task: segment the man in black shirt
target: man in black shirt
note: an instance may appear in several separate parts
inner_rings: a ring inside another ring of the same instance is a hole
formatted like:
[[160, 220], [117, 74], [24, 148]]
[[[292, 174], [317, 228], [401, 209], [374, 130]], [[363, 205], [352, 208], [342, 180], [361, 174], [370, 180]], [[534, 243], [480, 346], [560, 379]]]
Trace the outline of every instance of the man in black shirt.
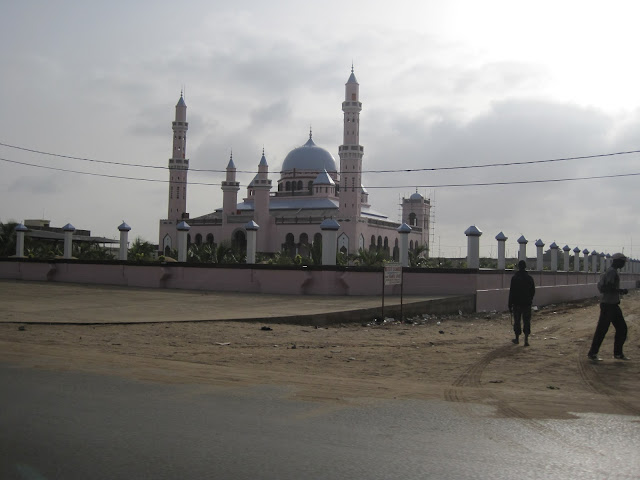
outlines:
[[[526, 263], [523, 259], [518, 262], [519, 270], [513, 276], [511, 280], [508, 303], [509, 311], [513, 313], [514, 320], [513, 327], [515, 334], [515, 338], [511, 341], [515, 344], [519, 344], [519, 335], [524, 331], [525, 339], [524, 346], [529, 346], [528, 338], [530, 334], [530, 326], [532, 301], [535, 294], [535, 285], [533, 279], [526, 271]], [[521, 329], [521, 318], [523, 325]]]

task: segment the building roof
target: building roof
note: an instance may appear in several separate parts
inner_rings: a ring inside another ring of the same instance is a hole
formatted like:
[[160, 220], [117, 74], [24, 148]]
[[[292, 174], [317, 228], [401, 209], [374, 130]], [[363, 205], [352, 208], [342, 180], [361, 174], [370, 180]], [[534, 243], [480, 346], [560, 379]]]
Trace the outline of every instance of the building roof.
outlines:
[[[64, 241], [64, 233], [45, 230], [35, 230], [35, 229], [25, 233], [25, 235], [29, 237], [47, 240], [57, 240]], [[109, 239], [110, 238], [92, 236], [78, 235], [73, 235], [71, 239], [75, 242], [80, 242], [114, 244], [119, 243], [119, 240]]]
[[334, 157], [326, 150], [318, 146], [314, 143], [310, 134], [308, 141], [303, 145], [294, 149], [286, 156], [282, 166], [282, 171], [301, 170], [323, 171], [332, 172], [337, 172], [336, 163]]
[[313, 182], [313, 185], [335, 185], [335, 183], [328, 173], [325, 168], [325, 170], [319, 174]]

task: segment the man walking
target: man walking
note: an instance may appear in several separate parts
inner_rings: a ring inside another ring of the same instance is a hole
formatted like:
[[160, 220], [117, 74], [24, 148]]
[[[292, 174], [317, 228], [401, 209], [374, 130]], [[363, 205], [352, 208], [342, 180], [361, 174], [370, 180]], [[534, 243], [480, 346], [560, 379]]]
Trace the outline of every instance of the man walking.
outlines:
[[601, 276], [598, 282], [597, 286], [602, 295], [600, 305], [600, 314], [597, 326], [594, 335], [591, 347], [588, 353], [588, 359], [595, 361], [599, 361], [603, 360], [598, 356], [599, 349], [609, 328], [612, 323], [616, 331], [614, 339], [614, 358], [622, 360], [630, 360], [623, 354], [623, 345], [627, 337], [627, 326], [620, 308], [620, 295], [628, 293], [627, 289], [620, 289], [620, 278], [617, 270], [623, 268], [627, 258], [621, 253], [617, 253], [612, 256], [612, 265]]
[[[526, 263], [523, 259], [518, 262], [518, 271], [513, 276], [511, 280], [508, 303], [509, 311], [513, 313], [514, 322], [513, 327], [515, 334], [515, 338], [511, 341], [515, 344], [519, 344], [519, 335], [524, 331], [525, 339], [524, 346], [529, 346], [528, 338], [530, 334], [531, 308], [533, 298], [535, 294], [535, 285], [533, 280], [526, 270]], [[521, 318], [523, 324], [521, 329]]]

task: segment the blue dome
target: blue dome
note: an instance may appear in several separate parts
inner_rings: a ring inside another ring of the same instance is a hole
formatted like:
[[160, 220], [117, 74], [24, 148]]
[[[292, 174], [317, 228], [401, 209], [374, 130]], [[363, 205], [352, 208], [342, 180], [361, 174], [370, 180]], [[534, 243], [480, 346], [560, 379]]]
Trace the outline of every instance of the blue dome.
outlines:
[[328, 172], [337, 172], [335, 159], [328, 151], [316, 145], [311, 138], [302, 146], [296, 148], [287, 155], [283, 163], [282, 171], [290, 171], [294, 169], [299, 170], [308, 170], [321, 172], [325, 170]]

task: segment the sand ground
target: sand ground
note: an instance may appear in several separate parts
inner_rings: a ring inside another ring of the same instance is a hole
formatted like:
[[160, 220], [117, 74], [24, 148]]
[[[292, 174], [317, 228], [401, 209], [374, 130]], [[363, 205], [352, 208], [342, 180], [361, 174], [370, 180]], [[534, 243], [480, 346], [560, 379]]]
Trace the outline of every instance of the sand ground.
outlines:
[[[508, 312], [481, 314], [415, 317], [412, 324], [388, 321], [383, 324], [342, 324], [325, 327], [258, 322], [206, 321], [90, 325], [26, 324], [7, 297], [16, 290], [0, 289], [3, 310], [0, 314], [0, 361], [31, 368], [77, 371], [123, 376], [145, 381], [198, 384], [237, 388], [254, 385], [284, 385], [292, 398], [319, 402], [327, 408], [390, 399], [439, 399], [452, 402], [469, 416], [488, 409], [476, 405], [490, 406], [493, 416], [527, 419], [570, 418], [582, 411], [640, 416], [640, 291], [634, 291], [623, 298], [621, 306], [630, 330], [624, 352], [631, 358], [630, 362], [612, 359], [613, 326], [606, 337], [600, 353], [604, 361], [593, 364], [586, 357], [600, 309], [595, 298], [577, 303], [547, 306], [533, 313], [531, 347], [512, 344], [511, 318]], [[83, 286], [70, 286], [73, 300], [90, 316], [91, 308], [83, 298]], [[134, 305], [141, 292], [120, 290], [118, 298]], [[135, 313], [122, 309], [122, 321], [135, 321]]]

